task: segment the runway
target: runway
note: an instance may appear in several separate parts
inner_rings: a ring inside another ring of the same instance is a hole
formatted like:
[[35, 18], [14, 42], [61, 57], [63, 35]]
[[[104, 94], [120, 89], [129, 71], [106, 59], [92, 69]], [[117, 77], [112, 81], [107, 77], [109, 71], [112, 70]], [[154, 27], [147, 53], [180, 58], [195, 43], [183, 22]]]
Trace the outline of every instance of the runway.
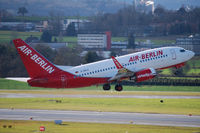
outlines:
[[66, 98], [64, 97], [69, 98], [135, 98], [152, 99], [200, 99], [200, 96], [172, 96], [156, 95], [113, 95], [115, 94], [109, 95], [94, 95], [78, 94], [73, 94], [75, 95], [71, 94], [34, 94], [18, 93], [0, 93], [0, 98]]
[[20, 109], [13, 109], [15, 110], [7, 109], [0, 109], [0, 119], [11, 120], [29, 120], [32, 116], [33, 120], [40, 121], [49, 121], [60, 120], [68, 122], [87, 122], [102, 123], [106, 123], [127, 124], [131, 124], [150, 125], [171, 126], [175, 126], [194, 127], [200, 127], [200, 116], [194, 116], [178, 115], [158, 114], [154, 114], [134, 113], [110, 112], [103, 112], [83, 111], [69, 111], [49, 110], [40, 110]]

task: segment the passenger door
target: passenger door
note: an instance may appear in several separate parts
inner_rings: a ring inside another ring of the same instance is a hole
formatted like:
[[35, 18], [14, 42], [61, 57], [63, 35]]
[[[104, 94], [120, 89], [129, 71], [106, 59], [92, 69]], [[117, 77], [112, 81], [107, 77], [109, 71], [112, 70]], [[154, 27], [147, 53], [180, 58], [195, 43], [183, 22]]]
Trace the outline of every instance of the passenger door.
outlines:
[[174, 49], [171, 49], [170, 51], [172, 56], [172, 60], [176, 60], [176, 53]]

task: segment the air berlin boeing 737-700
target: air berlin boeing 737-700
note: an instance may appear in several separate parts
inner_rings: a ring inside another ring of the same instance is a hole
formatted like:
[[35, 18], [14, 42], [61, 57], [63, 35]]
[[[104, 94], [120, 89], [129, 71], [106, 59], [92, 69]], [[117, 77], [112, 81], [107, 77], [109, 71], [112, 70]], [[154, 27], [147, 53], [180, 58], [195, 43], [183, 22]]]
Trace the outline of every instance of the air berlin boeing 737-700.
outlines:
[[194, 56], [194, 52], [184, 49], [180, 47], [167, 47], [157, 48], [135, 53], [130, 54], [100, 61], [92, 63], [71, 67], [69, 66], [61, 66], [55, 65], [49, 61], [22, 40], [20, 39], [15, 39], [13, 41], [17, 50], [20, 55], [30, 77], [30, 80], [27, 81], [30, 86], [38, 87], [59, 88], [70, 88], [85, 87], [87, 86], [103, 84], [103, 90], [110, 90], [110, 83], [116, 82], [115, 90], [120, 91], [123, 89], [120, 83], [121, 80], [126, 79], [132, 80], [136, 82], [140, 82], [146, 80], [154, 78], [156, 75], [156, 70], [158, 70], [173, 67], [179, 68], [183, 66], [185, 62], [192, 58]]

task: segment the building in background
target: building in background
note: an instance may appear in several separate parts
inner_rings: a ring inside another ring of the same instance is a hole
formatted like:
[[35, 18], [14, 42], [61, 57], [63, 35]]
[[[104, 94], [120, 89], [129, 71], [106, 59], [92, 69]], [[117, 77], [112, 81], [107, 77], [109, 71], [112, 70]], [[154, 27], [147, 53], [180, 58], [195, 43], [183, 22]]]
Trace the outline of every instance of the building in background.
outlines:
[[65, 19], [61, 21], [63, 28], [62, 30], [66, 30], [71, 23], [73, 23], [75, 27], [76, 32], [77, 31], [81, 28], [85, 26], [84, 25], [87, 23], [90, 23], [90, 21], [86, 19]]
[[109, 32], [106, 32], [102, 34], [78, 34], [78, 44], [82, 46], [84, 48], [92, 48], [105, 49], [109, 50], [111, 47], [111, 32], [107, 31]]
[[112, 41], [112, 43], [111, 48], [114, 49], [127, 49], [128, 45], [128, 41], [122, 41], [124, 42], [120, 41], [116, 42]]
[[0, 29], [3, 30], [10, 30], [25, 31], [31, 31], [35, 29], [35, 24], [31, 22], [1, 22], [0, 25]]
[[188, 50], [190, 50], [194, 52], [195, 52], [196, 55], [200, 55], [200, 35], [195, 35], [197, 36], [190, 35], [192, 36], [181, 38], [177, 38], [176, 41], [176, 45], [180, 47], [182, 47]]
[[133, 0], [133, 3], [134, 7], [137, 11], [147, 13], [151, 12], [153, 15], [154, 13], [155, 8], [154, 1], [155, 0]]

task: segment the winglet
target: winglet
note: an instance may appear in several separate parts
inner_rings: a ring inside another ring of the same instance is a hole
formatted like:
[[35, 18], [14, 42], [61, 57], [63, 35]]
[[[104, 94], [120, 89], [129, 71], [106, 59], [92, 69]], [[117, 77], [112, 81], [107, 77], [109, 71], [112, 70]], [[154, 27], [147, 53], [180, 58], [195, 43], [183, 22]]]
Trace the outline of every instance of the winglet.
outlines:
[[118, 69], [122, 69], [123, 67], [117, 60], [113, 55], [112, 57], [111, 57], [114, 63], [117, 68]]

